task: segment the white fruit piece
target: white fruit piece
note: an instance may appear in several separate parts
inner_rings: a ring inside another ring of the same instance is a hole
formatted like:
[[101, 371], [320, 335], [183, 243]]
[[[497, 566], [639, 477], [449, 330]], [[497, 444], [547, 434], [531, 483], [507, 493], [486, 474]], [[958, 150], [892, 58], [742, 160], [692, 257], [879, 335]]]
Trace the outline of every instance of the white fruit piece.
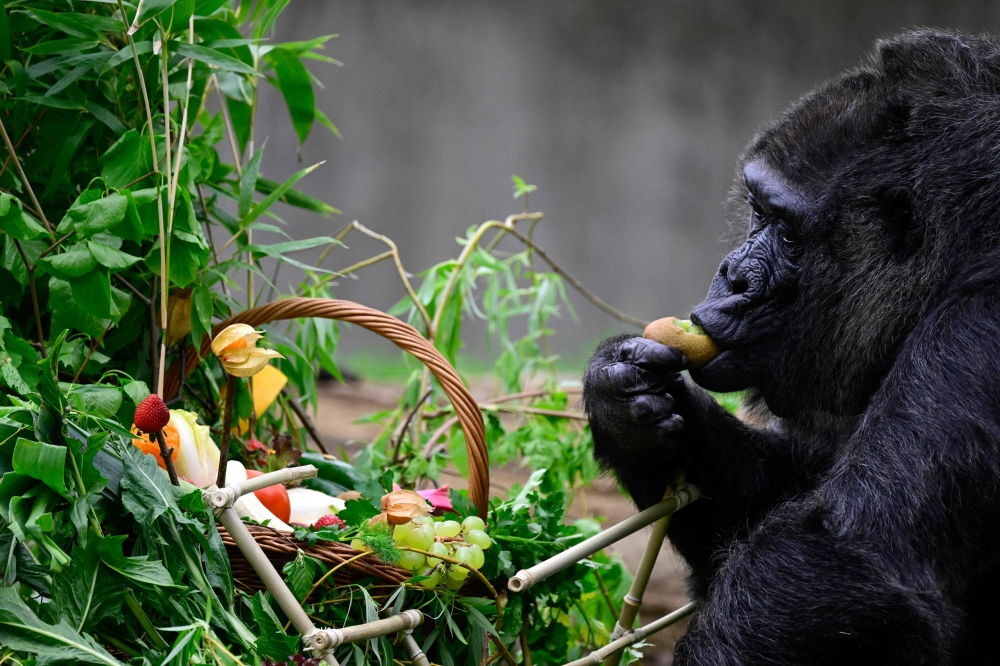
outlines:
[[345, 507], [345, 501], [340, 499], [312, 489], [301, 487], [288, 489], [288, 495], [290, 507], [290, 517], [289, 522], [308, 525], [312, 525], [320, 518], [324, 516], [337, 513]]

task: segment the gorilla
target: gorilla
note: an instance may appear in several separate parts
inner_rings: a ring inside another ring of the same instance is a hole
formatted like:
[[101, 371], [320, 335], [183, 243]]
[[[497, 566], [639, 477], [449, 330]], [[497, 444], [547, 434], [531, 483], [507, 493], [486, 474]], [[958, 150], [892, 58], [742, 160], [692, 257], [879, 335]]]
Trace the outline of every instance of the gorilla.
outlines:
[[[641, 509], [659, 501], [667, 486], [682, 478], [698, 486], [703, 498], [673, 516], [668, 538], [692, 569], [690, 589], [700, 606], [676, 650], [675, 665], [1000, 664], [1000, 359], [1000, 42], [989, 38], [923, 29], [878, 42], [871, 60], [802, 98], [752, 141], [739, 163], [735, 190], [746, 240], [721, 263], [705, 299], [690, 315], [719, 346], [722, 353], [698, 370], [675, 348], [625, 334], [601, 343], [584, 373], [584, 398], [598, 461], [614, 473]], [[729, 415], [708, 393], [746, 390], [744, 422]]]

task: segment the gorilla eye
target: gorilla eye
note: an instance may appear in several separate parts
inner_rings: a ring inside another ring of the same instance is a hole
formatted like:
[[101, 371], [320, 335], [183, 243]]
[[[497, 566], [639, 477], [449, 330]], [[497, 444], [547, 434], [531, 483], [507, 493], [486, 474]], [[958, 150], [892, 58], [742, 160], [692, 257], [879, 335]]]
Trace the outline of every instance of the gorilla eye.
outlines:
[[787, 251], [794, 255], [798, 253], [801, 249], [800, 238], [796, 231], [785, 221], [781, 220], [776, 227], [777, 236], [783, 248]]
[[753, 198], [749, 198], [748, 203], [751, 207], [752, 211], [751, 215], [750, 236], [753, 236], [767, 226], [769, 221], [767, 213], [761, 208]]

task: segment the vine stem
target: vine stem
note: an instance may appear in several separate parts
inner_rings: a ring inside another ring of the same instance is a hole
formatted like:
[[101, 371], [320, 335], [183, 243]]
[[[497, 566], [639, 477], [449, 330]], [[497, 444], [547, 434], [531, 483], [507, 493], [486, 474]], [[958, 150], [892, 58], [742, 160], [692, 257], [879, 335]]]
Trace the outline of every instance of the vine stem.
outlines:
[[236, 388], [236, 377], [226, 372], [226, 393], [224, 406], [219, 465], [216, 484], [219, 488], [225, 488], [227, 466], [230, 453], [230, 446], [232, 431], [233, 410]]
[[19, 159], [17, 158], [14, 146], [9, 137], [2, 119], [0, 119], [0, 133], [7, 149], [11, 160], [14, 162], [16, 169], [33, 203], [35, 210], [46, 229], [50, 234], [54, 235], [54, 231], [52, 226], [47, 219], [28, 179], [24, 172]]
[[[166, 305], [167, 289], [166, 284], [167, 280], [166, 269], [167, 260], [166, 255], [166, 237], [161, 192], [162, 181], [160, 177], [159, 162], [156, 148], [155, 135], [150, 102], [142, 68], [138, 57], [131, 31], [127, 28], [125, 34], [131, 49], [144, 104], [150, 141], [153, 171], [156, 177], [157, 197], [157, 207], [160, 242], [160, 266], [163, 286], [161, 292], [161, 317], [162, 327], [165, 331], [167, 318]], [[155, 362], [155, 345], [152, 352], [153, 358], [153, 376], [156, 380], [157, 393], [162, 399], [165, 365], [165, 344], [160, 353], [159, 363]], [[122, 0], [118, 0], [118, 6], [123, 18], [123, 25], [130, 25], [124, 5]], [[155, 315], [150, 322], [155, 329]], [[151, 328], [151, 336], [156, 333]], [[169, 139], [166, 147], [169, 151]], [[134, 20], [138, 19], [138, 11]]]
[[[27, 129], [23, 133], [18, 142], [14, 146], [15, 151], [21, 144], [30, 132], [45, 115], [48, 108], [44, 108]], [[9, 152], [8, 155], [0, 169], [0, 178], [4, 174], [12, 158], [13, 153]]]
[[47, 358], [38, 300], [34, 276], [35, 268], [30, 264], [19, 240], [12, 237], [18, 252], [25, 266], [28, 276], [34, 314], [40, 351], [42, 358]]

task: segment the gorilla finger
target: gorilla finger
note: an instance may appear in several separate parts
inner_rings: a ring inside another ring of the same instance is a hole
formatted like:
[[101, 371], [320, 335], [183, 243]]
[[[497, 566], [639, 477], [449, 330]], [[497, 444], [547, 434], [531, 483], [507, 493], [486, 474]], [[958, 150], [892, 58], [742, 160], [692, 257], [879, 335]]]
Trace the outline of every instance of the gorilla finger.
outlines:
[[664, 434], [675, 433], [681, 430], [684, 426], [684, 421], [683, 417], [677, 414], [671, 414], [671, 415], [659, 421], [656, 425], [657, 430]]
[[656, 374], [642, 369], [628, 362], [622, 362], [606, 366], [605, 371], [607, 380], [616, 391], [628, 396], [649, 393], [665, 393], [670, 373], [662, 374]]
[[690, 360], [678, 349], [643, 338], [633, 338], [624, 342], [619, 349], [619, 358], [623, 361], [628, 361], [642, 368], [646, 369], [673, 372], [678, 372], [690, 367]]
[[667, 418], [673, 406], [673, 398], [667, 395], [643, 394], [635, 397], [631, 402], [631, 409], [633, 417], [639, 422], [651, 424], [661, 422]]

